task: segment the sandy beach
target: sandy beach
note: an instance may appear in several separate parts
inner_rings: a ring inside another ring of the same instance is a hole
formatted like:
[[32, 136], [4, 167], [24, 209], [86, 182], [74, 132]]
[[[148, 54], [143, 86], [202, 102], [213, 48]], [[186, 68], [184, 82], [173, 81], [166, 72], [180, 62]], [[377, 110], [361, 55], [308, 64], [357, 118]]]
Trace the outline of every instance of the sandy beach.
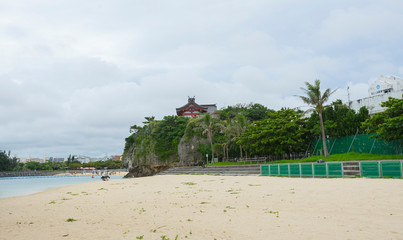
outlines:
[[246, 176], [178, 175], [180, 176], [159, 176], [88, 183], [68, 186], [26, 196], [6, 198], [0, 199], [0, 239], [165, 239], [331, 239], [403, 239], [403, 179], [331, 179], [291, 178]]

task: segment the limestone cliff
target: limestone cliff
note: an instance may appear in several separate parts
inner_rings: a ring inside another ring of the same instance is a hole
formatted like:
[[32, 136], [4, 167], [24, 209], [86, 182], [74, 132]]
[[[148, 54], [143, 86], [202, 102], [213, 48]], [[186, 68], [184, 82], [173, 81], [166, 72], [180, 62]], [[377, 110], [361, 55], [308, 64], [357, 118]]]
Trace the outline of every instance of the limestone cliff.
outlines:
[[[160, 160], [156, 154], [152, 151], [149, 151], [145, 154], [138, 155], [139, 148], [134, 143], [130, 146], [128, 146], [123, 155], [122, 159], [123, 163], [129, 170], [131, 176], [147, 176], [151, 172], [157, 173], [159, 168], [159, 170], [165, 168], [163, 166], [177, 166], [196, 165], [205, 159], [198, 150], [199, 144], [207, 144], [207, 140], [203, 138], [192, 137], [191, 139], [187, 139], [183, 136], [180, 141], [178, 145], [177, 154], [174, 154], [166, 160]], [[160, 166], [158, 167], [140, 167], [142, 166]]]

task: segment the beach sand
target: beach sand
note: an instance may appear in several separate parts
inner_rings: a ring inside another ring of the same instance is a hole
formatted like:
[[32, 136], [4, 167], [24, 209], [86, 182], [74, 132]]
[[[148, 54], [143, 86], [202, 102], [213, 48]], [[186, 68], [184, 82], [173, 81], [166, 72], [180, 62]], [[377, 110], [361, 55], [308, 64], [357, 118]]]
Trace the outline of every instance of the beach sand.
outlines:
[[403, 239], [403, 179], [365, 179], [361, 178], [341, 179], [282, 178], [278, 177], [241, 176], [180, 175], [178, 176], [159, 176], [88, 183], [68, 186], [30, 195], [0, 199], [0, 239], [182, 239], [332, 239]]

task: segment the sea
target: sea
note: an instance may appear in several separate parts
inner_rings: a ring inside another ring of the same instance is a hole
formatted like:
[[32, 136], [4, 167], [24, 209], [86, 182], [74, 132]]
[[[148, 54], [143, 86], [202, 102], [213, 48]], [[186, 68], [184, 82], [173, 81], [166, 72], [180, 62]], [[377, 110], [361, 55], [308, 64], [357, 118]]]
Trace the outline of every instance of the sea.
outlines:
[[[93, 179], [91, 175], [75, 175], [71, 176], [38, 176], [16, 177], [0, 177], [0, 198], [19, 196], [31, 194], [47, 190], [64, 186], [82, 183], [93, 182], [98, 181], [102, 181], [101, 176], [95, 175]], [[110, 178], [111, 180], [116, 179], [121, 179], [124, 177], [121, 175], [111, 175]]]

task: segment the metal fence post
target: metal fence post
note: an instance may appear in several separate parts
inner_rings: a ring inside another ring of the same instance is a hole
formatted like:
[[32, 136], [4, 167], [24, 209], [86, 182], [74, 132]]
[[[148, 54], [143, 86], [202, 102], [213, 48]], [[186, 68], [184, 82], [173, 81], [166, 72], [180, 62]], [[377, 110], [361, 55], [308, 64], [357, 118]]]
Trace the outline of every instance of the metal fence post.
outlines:
[[349, 153], [352, 146], [356, 137], [356, 136], [358, 133], [358, 127], [356, 133], [356, 134], [355, 134], [351, 144], [348, 151], [346, 152]]

